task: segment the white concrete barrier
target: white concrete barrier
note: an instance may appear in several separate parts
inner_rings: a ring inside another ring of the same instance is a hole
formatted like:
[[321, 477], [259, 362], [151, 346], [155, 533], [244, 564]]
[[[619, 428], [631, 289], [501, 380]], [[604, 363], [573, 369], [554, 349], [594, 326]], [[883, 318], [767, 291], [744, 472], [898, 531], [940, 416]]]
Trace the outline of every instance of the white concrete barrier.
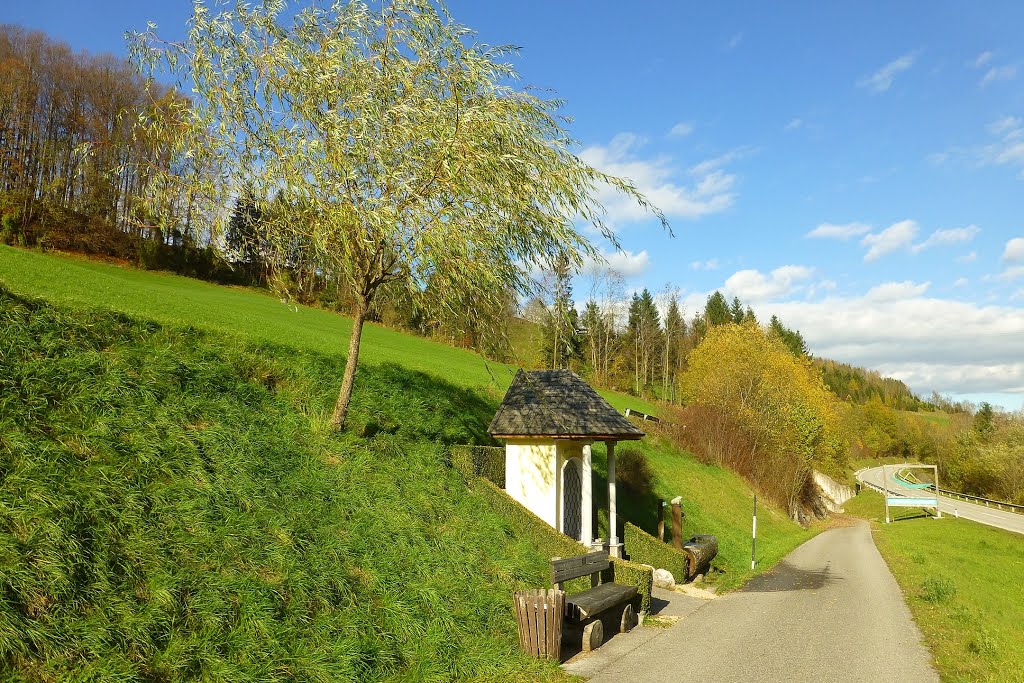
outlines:
[[843, 504], [847, 501], [854, 497], [855, 493], [851, 487], [838, 483], [826, 474], [816, 471], [813, 473], [814, 479], [822, 494], [822, 498], [827, 509], [832, 512], [843, 512]]

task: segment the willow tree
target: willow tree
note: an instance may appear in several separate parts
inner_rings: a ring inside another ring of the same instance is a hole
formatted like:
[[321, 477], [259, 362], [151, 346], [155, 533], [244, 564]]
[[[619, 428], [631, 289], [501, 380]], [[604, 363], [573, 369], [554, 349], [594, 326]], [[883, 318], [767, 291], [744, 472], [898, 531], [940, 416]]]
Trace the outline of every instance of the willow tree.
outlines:
[[[317, 274], [341, 283], [354, 297], [353, 323], [342, 383], [332, 420], [339, 429], [344, 424], [356, 371], [362, 326], [373, 299], [383, 286], [406, 288], [424, 307], [450, 308], [471, 292], [482, 309], [511, 290], [524, 293], [532, 287], [528, 269], [566, 259], [575, 269], [597, 252], [576, 226], [589, 223], [614, 242], [595, 191], [611, 186], [648, 208], [666, 225], [664, 217], [628, 181], [601, 173], [576, 156], [558, 100], [512, 86], [518, 76], [508, 60], [514, 49], [477, 44], [471, 31], [453, 21], [443, 7], [426, 0], [396, 0], [380, 7], [357, 1], [294, 8], [279, 0], [209, 6], [197, 1], [185, 40], [169, 43], [150, 30], [129, 36], [132, 57], [147, 76], [174, 79], [193, 96], [176, 112], [142, 119], [139, 126], [169, 142], [177, 154], [204, 162], [196, 166], [213, 171], [200, 176], [157, 179], [150, 200], [159, 207], [164, 194], [186, 181], [210, 207], [231, 206], [233, 193], [245, 183], [268, 195], [285, 194], [284, 210], [267, 212], [260, 237], [282, 272], [297, 257], [314, 264]], [[221, 211], [211, 229], [215, 238], [225, 219]]]

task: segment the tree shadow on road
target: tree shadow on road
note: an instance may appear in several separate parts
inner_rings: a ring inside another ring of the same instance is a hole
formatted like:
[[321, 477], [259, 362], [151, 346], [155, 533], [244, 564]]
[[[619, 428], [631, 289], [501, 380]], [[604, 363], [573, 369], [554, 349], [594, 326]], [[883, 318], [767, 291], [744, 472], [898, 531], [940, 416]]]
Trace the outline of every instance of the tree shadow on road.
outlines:
[[803, 569], [795, 566], [784, 559], [771, 571], [752, 579], [742, 591], [759, 593], [768, 592], [782, 592], [804, 590], [817, 590], [843, 579], [832, 574], [830, 565], [826, 565], [824, 569]]

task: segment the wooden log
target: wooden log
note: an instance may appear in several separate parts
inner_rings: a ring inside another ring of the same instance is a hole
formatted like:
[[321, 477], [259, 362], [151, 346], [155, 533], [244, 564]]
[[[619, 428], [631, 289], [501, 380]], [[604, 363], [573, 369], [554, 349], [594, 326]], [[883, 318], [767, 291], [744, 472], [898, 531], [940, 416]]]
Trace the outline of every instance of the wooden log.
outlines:
[[717, 537], [710, 535], [698, 535], [690, 538], [683, 546], [682, 550], [688, 557], [688, 577], [704, 572], [710, 567], [710, 563], [717, 554], [718, 550]]

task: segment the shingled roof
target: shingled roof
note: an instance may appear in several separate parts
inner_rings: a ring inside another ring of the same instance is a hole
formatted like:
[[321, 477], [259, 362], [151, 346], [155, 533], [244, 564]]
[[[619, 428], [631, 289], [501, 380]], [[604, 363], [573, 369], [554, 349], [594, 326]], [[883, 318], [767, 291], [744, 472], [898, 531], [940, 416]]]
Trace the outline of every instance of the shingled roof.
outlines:
[[497, 438], [530, 437], [587, 438], [605, 438], [621, 440], [637, 440], [645, 434], [619, 413], [589, 385], [572, 371], [564, 370], [523, 371], [519, 369], [488, 429], [489, 434]]

